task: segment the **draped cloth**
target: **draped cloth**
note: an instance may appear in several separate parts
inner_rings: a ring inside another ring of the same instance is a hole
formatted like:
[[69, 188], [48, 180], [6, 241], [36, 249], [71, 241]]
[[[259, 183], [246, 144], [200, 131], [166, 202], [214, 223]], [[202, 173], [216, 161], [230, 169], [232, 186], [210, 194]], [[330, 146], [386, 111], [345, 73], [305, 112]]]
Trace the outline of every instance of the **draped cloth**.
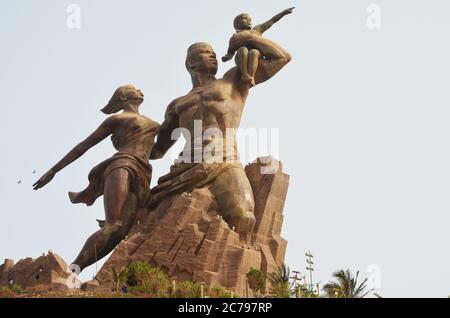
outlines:
[[149, 202], [148, 207], [152, 208], [156, 207], [159, 202], [166, 197], [169, 196], [186, 191], [192, 191], [193, 189], [201, 187], [214, 180], [219, 175], [228, 169], [235, 168], [243, 169], [242, 165], [238, 162], [226, 162], [222, 163], [177, 163], [171, 166], [169, 173], [159, 178], [158, 185], [151, 189], [151, 199]]
[[89, 185], [83, 190], [77, 193], [71, 192], [68, 194], [72, 203], [84, 203], [89, 206], [93, 204], [104, 192], [104, 184], [107, 176], [112, 171], [119, 168], [125, 169], [129, 172], [130, 178], [130, 191], [137, 195], [140, 208], [143, 207], [149, 199], [150, 193], [150, 182], [152, 174], [152, 168], [148, 161], [146, 161], [132, 154], [124, 152], [118, 152], [110, 158], [102, 162], [91, 170], [88, 177], [89, 181]]

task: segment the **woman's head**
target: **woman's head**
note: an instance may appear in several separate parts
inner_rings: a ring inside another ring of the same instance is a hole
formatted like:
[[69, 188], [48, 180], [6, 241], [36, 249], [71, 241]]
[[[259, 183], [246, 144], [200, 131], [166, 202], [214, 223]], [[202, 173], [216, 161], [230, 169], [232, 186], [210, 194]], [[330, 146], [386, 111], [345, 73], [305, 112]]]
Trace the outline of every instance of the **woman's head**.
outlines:
[[129, 85], [124, 85], [117, 88], [107, 105], [100, 110], [106, 114], [112, 114], [117, 112], [123, 110], [124, 104], [131, 102], [139, 105], [143, 102], [144, 96], [141, 90], [137, 89], [134, 85], [128, 84]]

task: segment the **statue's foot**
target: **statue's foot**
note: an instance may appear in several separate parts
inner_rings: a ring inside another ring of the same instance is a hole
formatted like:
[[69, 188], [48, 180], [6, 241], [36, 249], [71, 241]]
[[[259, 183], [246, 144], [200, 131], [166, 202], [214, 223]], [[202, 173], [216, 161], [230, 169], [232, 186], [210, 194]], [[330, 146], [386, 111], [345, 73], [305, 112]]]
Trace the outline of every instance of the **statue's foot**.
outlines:
[[74, 203], [76, 197], [76, 193], [74, 192], [70, 192], [68, 193], [70, 201], [73, 203]]
[[245, 232], [241, 233], [237, 233], [239, 234], [239, 238], [240, 244], [243, 248], [248, 248], [251, 244], [251, 233]]
[[254, 224], [255, 224], [255, 218], [253, 213], [249, 212], [242, 218], [241, 218], [239, 226], [237, 230], [237, 232], [239, 236], [240, 243], [243, 244], [246, 248], [251, 245], [251, 242]]
[[224, 55], [222, 58], [222, 62], [226, 62], [232, 59], [233, 56], [228, 54]]
[[106, 222], [107, 221], [103, 220], [96, 219], [97, 223], [98, 221], [98, 226], [101, 228], [103, 228]]
[[228, 220], [230, 227], [234, 231], [238, 234], [239, 238], [240, 245], [249, 246], [251, 245], [251, 242], [253, 230], [256, 220], [253, 212], [249, 211], [245, 211], [239, 217], [235, 217]]

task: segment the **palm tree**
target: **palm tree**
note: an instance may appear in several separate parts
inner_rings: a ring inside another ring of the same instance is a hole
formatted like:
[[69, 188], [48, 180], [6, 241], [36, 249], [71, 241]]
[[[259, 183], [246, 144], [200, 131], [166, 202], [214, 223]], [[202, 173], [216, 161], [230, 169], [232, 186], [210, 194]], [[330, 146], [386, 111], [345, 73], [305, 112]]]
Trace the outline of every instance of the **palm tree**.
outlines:
[[110, 279], [114, 284], [116, 292], [119, 292], [122, 284], [126, 281], [128, 273], [128, 272], [127, 268], [124, 267], [119, 270], [114, 266], [111, 266], [110, 271]]
[[264, 292], [266, 284], [266, 275], [261, 271], [257, 269], [253, 268], [252, 267], [248, 273], [246, 274], [248, 285], [253, 291], [257, 293], [260, 292]]
[[290, 268], [286, 264], [282, 264], [277, 267], [276, 271], [268, 274], [267, 276], [272, 287], [271, 290], [272, 293], [281, 298], [289, 298], [292, 293], [292, 283], [290, 283]]
[[367, 287], [366, 283], [368, 279], [366, 277], [362, 283], [358, 284], [359, 271], [356, 272], [356, 276], [354, 278], [349, 269], [345, 270], [347, 271], [342, 270], [336, 271], [331, 275], [338, 281], [332, 281], [324, 285], [323, 289], [329, 298], [363, 298], [369, 293], [373, 291], [373, 289], [366, 291]]

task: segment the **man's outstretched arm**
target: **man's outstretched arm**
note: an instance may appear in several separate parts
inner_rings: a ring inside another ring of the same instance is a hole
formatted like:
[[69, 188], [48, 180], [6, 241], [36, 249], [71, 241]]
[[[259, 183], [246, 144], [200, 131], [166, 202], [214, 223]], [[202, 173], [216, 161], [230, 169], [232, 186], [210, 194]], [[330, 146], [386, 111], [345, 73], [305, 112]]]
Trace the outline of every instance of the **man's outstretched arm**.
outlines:
[[163, 157], [165, 153], [169, 150], [176, 141], [172, 137], [172, 131], [179, 127], [179, 120], [178, 115], [174, 112], [174, 107], [177, 100], [174, 100], [167, 108], [165, 115], [165, 119], [161, 125], [157, 136], [157, 140], [151, 152], [150, 159], [159, 159]]

